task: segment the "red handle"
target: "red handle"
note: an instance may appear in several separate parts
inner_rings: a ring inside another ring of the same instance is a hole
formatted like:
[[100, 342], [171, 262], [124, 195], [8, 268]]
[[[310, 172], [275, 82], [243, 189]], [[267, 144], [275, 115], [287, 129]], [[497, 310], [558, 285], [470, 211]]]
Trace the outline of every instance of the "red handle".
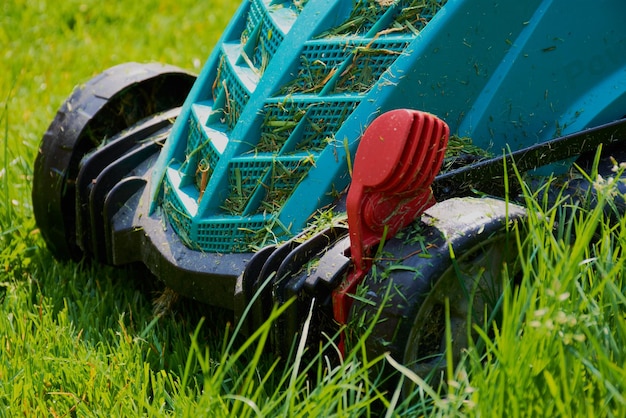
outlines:
[[414, 110], [400, 109], [381, 114], [365, 131], [355, 155], [352, 183], [347, 198], [347, 212], [351, 245], [350, 249], [354, 269], [333, 293], [333, 306], [335, 321], [346, 325], [352, 302], [351, 297], [371, 266], [371, 262], [368, 258], [372, 248], [380, 242], [385, 232], [389, 238], [408, 225], [435, 203], [430, 187], [442, 164], [449, 135], [449, 127], [434, 115]]

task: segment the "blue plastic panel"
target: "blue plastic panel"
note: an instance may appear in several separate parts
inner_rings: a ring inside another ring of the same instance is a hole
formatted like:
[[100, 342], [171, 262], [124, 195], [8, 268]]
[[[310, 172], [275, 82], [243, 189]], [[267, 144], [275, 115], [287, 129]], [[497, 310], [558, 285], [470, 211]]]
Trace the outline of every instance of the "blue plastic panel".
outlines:
[[491, 0], [398, 0], [392, 3], [373, 0], [317, 0], [309, 2], [250, 0], [243, 2], [205, 66], [188, 99], [155, 168], [153, 209], [160, 204], [170, 222], [189, 246], [205, 251], [247, 251], [256, 243], [288, 238], [302, 229], [318, 209], [332, 202], [350, 183], [349, 164], [365, 129], [377, 115], [394, 108], [412, 108], [428, 111], [444, 119], [455, 134], [472, 137], [474, 144], [498, 154], [505, 148], [517, 149], [626, 115], [626, 3], [621, 0], [601, 0], [597, 2], [532, 0], [505, 3]]

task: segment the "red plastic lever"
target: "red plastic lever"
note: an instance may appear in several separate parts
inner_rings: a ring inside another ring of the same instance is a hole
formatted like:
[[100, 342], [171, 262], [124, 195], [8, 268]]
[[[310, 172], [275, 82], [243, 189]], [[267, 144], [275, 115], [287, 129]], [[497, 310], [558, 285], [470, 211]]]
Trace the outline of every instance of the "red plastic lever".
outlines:
[[354, 161], [352, 181], [347, 197], [347, 210], [352, 258], [354, 269], [333, 293], [333, 307], [335, 320], [342, 324], [346, 324], [352, 301], [351, 296], [371, 266], [371, 262], [368, 257], [372, 248], [380, 242], [384, 234], [389, 238], [408, 225], [435, 203], [431, 188], [432, 183], [442, 164], [449, 136], [449, 128], [443, 121], [431, 114], [414, 110], [401, 109], [388, 112], [375, 119], [365, 132], [358, 147]]

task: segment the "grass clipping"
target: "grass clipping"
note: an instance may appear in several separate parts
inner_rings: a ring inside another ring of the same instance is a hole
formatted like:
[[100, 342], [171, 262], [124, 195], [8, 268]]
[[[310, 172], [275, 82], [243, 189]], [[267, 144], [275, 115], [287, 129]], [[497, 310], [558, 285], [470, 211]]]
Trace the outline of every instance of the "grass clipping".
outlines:
[[369, 32], [372, 28], [383, 16], [392, 7], [396, 6], [397, 13], [393, 18], [391, 23], [388, 29], [398, 30], [405, 33], [418, 34], [429, 22], [432, 18], [445, 4], [447, 0], [358, 0], [354, 6], [351, 14], [342, 24], [324, 33], [321, 37], [329, 37], [355, 35]]
[[443, 164], [441, 170], [444, 173], [463, 166], [469, 164], [475, 163], [479, 161], [494, 157], [493, 153], [475, 145], [471, 137], [455, 135], [451, 135], [449, 139]]

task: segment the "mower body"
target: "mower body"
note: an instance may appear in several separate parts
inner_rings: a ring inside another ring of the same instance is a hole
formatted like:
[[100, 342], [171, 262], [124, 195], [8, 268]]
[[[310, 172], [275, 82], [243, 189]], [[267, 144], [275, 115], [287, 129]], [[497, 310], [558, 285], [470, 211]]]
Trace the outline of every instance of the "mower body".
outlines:
[[[305, 241], [315, 241], [314, 249], [298, 252], [301, 257], [311, 256], [324, 247], [333, 246], [345, 230], [315, 238], [303, 237], [323, 209], [341, 213], [343, 197], [351, 182], [352, 163], [363, 134], [376, 117], [396, 109], [419, 109], [443, 119], [454, 136], [471, 138], [474, 146], [495, 156], [545, 143], [562, 136], [621, 119], [626, 113], [626, 4], [621, 0], [601, 0], [597, 2], [533, 0], [500, 3], [492, 0], [244, 0], [181, 105], [130, 126], [111, 141], [68, 161], [81, 160], [74, 173], [63, 171], [58, 180], [48, 180], [49, 173], [43, 167], [35, 188], [40, 197], [68, 177], [78, 178], [75, 204], [76, 240], [81, 251], [109, 264], [145, 263], [155, 275], [180, 294], [243, 313], [272, 266], [277, 270], [289, 252]], [[348, 241], [336, 247], [326, 287], [336, 286], [350, 262]], [[537, 158], [533, 167], [537, 173], [565, 171], [578, 156], [574, 153], [557, 161]], [[35, 203], [37, 220], [45, 224], [51, 205]], [[498, 178], [471, 186], [489, 194]], [[137, 144], [131, 153], [115, 148], [125, 141]], [[53, 246], [55, 239], [52, 226], [41, 230]]]
[[[626, 87], [625, 66], [626, 36], [621, 18], [624, 5], [618, 1], [605, 1], [591, 8], [585, 3], [530, 1], [503, 4], [490, 1], [397, 1], [386, 7], [375, 1], [309, 1], [298, 7], [295, 1], [245, 1], [213, 52], [186, 101], [155, 168], [152, 180], [152, 210], [162, 206], [164, 215], [188, 247], [207, 252], [247, 252], [252, 247], [287, 239], [301, 231], [318, 209], [333, 203], [350, 183], [349, 166], [363, 132], [377, 115], [396, 108], [420, 109], [440, 116], [457, 136], [470, 137], [476, 146], [498, 155], [623, 117], [626, 109]], [[427, 5], [411, 13], [412, 4]]]

